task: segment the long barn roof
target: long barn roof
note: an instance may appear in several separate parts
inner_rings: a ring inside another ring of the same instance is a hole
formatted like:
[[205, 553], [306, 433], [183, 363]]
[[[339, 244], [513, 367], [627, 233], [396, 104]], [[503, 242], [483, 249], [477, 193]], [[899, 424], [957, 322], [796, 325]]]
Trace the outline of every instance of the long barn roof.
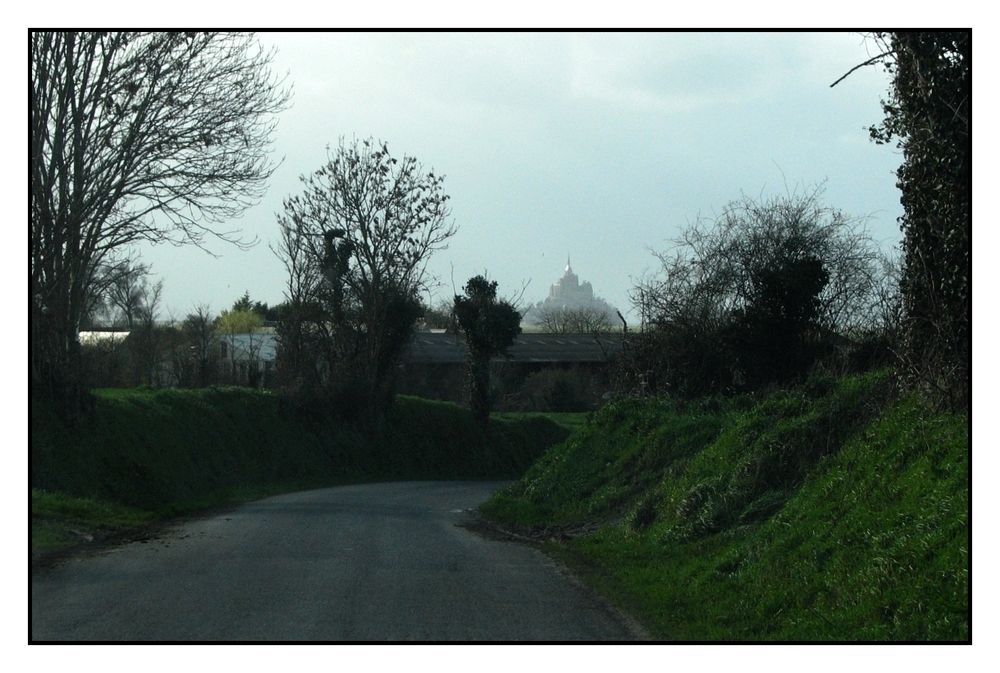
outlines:
[[[598, 334], [567, 334], [529, 333], [520, 335], [510, 350], [511, 361], [523, 363], [575, 363], [604, 362], [621, 350], [622, 337], [619, 333]], [[435, 364], [464, 363], [467, 359], [467, 350], [463, 337], [454, 334], [418, 332], [411, 343], [408, 362]]]

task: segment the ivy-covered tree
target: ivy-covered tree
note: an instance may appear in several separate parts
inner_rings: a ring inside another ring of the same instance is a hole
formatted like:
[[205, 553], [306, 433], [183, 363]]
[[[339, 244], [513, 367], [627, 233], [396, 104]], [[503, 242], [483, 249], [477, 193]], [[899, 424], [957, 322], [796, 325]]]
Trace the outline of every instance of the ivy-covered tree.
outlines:
[[497, 298], [497, 282], [488, 280], [482, 276], [474, 276], [464, 286], [465, 295], [455, 295], [454, 312], [459, 328], [465, 336], [469, 357], [470, 408], [479, 423], [487, 425], [492, 403], [490, 387], [490, 359], [497, 356], [506, 356], [521, 330], [521, 315], [509, 301]]
[[969, 272], [971, 261], [971, 31], [882, 32], [874, 37], [883, 52], [878, 56], [893, 78], [888, 100], [882, 102], [886, 118], [870, 131], [874, 141], [885, 144], [896, 138], [904, 158], [897, 174], [904, 214], [900, 219], [903, 238], [904, 262], [901, 283], [904, 306], [904, 341], [902, 354], [908, 375], [937, 401], [957, 409], [968, 408], [970, 387], [969, 368], [971, 353]]

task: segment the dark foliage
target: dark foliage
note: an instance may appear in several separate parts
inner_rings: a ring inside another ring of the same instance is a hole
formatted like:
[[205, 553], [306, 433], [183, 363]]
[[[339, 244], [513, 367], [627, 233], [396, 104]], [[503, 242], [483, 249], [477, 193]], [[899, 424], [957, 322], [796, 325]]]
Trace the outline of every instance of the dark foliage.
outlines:
[[728, 335], [737, 365], [743, 374], [745, 387], [755, 390], [772, 382], [786, 382], [803, 378], [809, 367], [819, 357], [815, 336], [820, 305], [820, 294], [829, 281], [829, 275], [820, 259], [810, 253], [799, 258], [781, 259], [753, 273], [749, 305], [737, 314]]
[[413, 157], [393, 158], [384, 144], [368, 139], [349, 143], [342, 140], [323, 167], [303, 179], [304, 193], [284, 200], [285, 212], [278, 217], [283, 239], [278, 252], [289, 273], [288, 287], [278, 323], [278, 368], [282, 389], [304, 407], [332, 407], [342, 416], [360, 421], [372, 431], [383, 412], [393, 405], [397, 367], [424, 307], [419, 303], [428, 257], [455, 233], [443, 188], [443, 177], [425, 170]]
[[926, 390], [936, 401], [957, 410], [968, 409], [970, 388], [969, 369], [971, 354], [971, 300], [970, 295], [971, 239], [971, 31], [900, 32], [875, 35], [883, 49], [886, 66], [893, 77], [889, 100], [883, 102], [886, 119], [871, 131], [873, 139], [882, 144], [896, 138], [905, 158], [897, 174], [904, 214], [899, 223], [904, 235], [904, 264], [901, 287], [904, 303], [904, 333], [903, 356], [911, 381]]
[[488, 280], [481, 275], [470, 279], [465, 286], [465, 295], [455, 295], [454, 314], [460, 329], [464, 335], [469, 352], [470, 384], [470, 407], [476, 419], [483, 425], [487, 424], [492, 404], [490, 385], [490, 361], [492, 357], [507, 355], [509, 349], [521, 331], [520, 314], [509, 301], [497, 299], [497, 282]]
[[[673, 254], [658, 254], [662, 267], [661, 275], [645, 280], [634, 289], [633, 298], [643, 317], [644, 331], [630, 336], [614, 370], [615, 387], [621, 392], [674, 395], [685, 398], [753, 391], [802, 381], [821, 363], [846, 372], [858, 345], [891, 343], [897, 303], [891, 264], [866, 233], [862, 222], [820, 204], [818, 191], [760, 202], [745, 198], [729, 204], [714, 222], [698, 221], [683, 233]], [[872, 353], [871, 361], [885, 361]]]
[[520, 391], [521, 403], [526, 410], [545, 412], [580, 412], [592, 410], [593, 406], [588, 400], [585, 380], [578, 370], [545, 369], [526, 376]]

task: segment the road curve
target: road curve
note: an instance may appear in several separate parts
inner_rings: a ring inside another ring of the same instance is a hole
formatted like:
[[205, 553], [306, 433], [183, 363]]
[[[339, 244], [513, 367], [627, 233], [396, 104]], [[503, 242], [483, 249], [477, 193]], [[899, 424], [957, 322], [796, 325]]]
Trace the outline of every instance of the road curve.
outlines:
[[531, 547], [484, 539], [455, 524], [500, 484], [479, 482], [410, 482], [348, 486], [288, 494], [247, 504], [227, 514], [181, 524], [144, 543], [135, 542], [36, 573], [31, 585], [31, 640], [38, 641], [565, 641], [633, 640], [637, 635], [616, 613], [565, 574], [545, 555]]

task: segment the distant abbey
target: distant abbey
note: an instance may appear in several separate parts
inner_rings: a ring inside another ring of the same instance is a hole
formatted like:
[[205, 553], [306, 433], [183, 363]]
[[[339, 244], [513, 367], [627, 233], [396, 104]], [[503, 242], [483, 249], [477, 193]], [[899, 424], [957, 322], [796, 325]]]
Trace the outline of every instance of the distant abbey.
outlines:
[[592, 309], [606, 313], [612, 322], [617, 323], [617, 313], [615, 308], [599, 297], [595, 297], [592, 285], [589, 281], [579, 282], [579, 277], [572, 271], [569, 255], [563, 276], [550, 286], [549, 296], [544, 300], [532, 306], [525, 312], [522, 322], [527, 325], [534, 325], [540, 322], [539, 317], [542, 311], [559, 310]]

